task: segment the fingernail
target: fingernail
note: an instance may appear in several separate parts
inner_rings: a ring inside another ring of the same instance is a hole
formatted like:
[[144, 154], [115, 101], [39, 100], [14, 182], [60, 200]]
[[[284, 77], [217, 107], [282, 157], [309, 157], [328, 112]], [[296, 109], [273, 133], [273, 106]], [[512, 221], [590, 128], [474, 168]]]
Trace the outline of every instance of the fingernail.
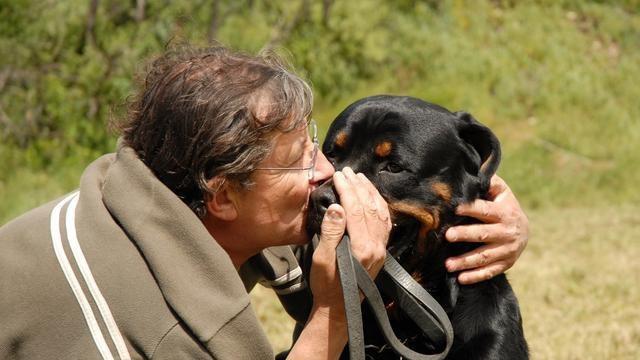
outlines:
[[342, 220], [342, 214], [336, 210], [330, 209], [331, 210], [327, 210], [327, 215], [329, 220], [334, 222], [338, 222]]
[[455, 230], [451, 228], [449, 229], [448, 229], [445, 235], [446, 239], [449, 241], [453, 241], [457, 240], [457, 234]]
[[463, 273], [462, 272], [458, 278], [458, 282], [463, 285], [471, 285], [481, 280], [472, 274]]
[[450, 272], [455, 271], [455, 261], [448, 259], [447, 261], [446, 259], [445, 265], [448, 271]]

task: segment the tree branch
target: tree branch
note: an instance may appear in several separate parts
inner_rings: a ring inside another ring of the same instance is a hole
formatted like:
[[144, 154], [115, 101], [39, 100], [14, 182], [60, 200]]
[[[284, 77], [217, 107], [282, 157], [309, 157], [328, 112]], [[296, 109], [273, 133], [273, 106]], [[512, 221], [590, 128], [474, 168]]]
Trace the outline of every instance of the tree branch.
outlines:
[[145, 16], [145, 11], [146, 1], [144, 0], [136, 0], [136, 11], [135, 18], [138, 23], [142, 22], [144, 20]]
[[219, 0], [213, 0], [211, 6], [211, 16], [208, 34], [208, 39], [210, 43], [216, 39], [217, 33], [219, 26]]

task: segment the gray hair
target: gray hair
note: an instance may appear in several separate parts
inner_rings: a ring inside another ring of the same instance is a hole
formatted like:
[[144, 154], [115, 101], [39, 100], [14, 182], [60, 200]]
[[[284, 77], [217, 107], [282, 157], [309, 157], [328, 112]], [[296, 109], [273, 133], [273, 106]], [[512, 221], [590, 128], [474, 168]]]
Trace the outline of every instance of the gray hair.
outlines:
[[[151, 63], [137, 97], [130, 104], [127, 120], [120, 126], [125, 144], [133, 148], [141, 159], [163, 183], [167, 186], [201, 218], [206, 214], [205, 199], [215, 191], [207, 184], [214, 178], [224, 179], [244, 188], [251, 186], [250, 175], [255, 168], [272, 150], [271, 140], [276, 131], [286, 132], [305, 126], [312, 110], [313, 96], [310, 86], [292, 71], [288, 63], [272, 52], [251, 56], [219, 46], [195, 50], [185, 46], [168, 51]], [[258, 109], [258, 104], [264, 104], [266, 99], [267, 109]]]

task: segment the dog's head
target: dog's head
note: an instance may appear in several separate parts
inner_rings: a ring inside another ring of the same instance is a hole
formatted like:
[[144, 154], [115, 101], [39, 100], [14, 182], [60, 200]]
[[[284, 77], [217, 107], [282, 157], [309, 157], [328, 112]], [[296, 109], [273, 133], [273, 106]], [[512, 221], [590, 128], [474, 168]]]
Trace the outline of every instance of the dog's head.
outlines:
[[[499, 142], [493, 133], [466, 112], [451, 112], [439, 106], [415, 98], [380, 95], [359, 100], [345, 109], [332, 124], [321, 149], [337, 170], [348, 166], [368, 177], [388, 203], [395, 226], [389, 244], [391, 253], [400, 251], [410, 244], [398, 243], [398, 239], [415, 239], [414, 247], [423, 252], [435, 244], [429, 244], [429, 234], [437, 233], [451, 222], [456, 205], [484, 196], [488, 190], [490, 179], [497, 169], [501, 155]], [[316, 233], [324, 213], [329, 205], [339, 201], [330, 181], [317, 189], [311, 196], [308, 224], [311, 233]]]

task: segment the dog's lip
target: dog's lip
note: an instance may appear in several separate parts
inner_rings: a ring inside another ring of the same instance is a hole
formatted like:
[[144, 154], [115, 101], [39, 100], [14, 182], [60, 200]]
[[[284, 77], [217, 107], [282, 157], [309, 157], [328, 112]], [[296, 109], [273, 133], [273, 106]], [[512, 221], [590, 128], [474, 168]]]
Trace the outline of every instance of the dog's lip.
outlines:
[[308, 205], [311, 199], [311, 196], [313, 192], [319, 188], [319, 185], [315, 184], [311, 184], [309, 187], [309, 189], [307, 199], [307, 205]]

